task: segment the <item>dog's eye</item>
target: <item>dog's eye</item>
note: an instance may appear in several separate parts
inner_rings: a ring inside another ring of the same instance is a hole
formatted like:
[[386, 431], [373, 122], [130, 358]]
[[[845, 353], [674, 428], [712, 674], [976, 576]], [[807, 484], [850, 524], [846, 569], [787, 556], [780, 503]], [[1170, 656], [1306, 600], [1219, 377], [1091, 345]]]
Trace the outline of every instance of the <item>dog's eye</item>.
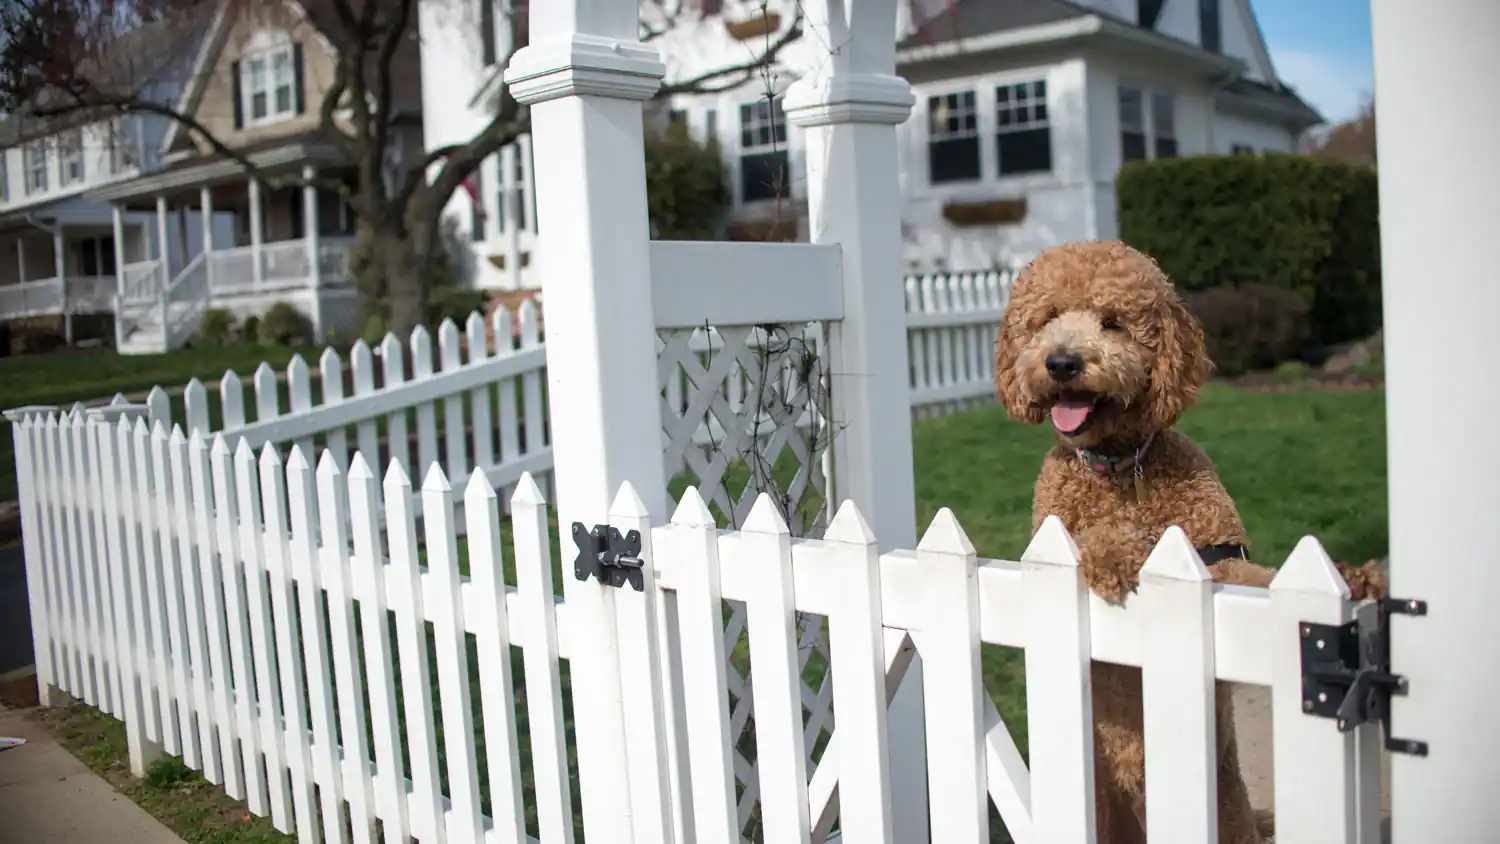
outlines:
[[1113, 332], [1122, 330], [1122, 326], [1117, 318], [1112, 316], [1106, 316], [1101, 321], [1101, 328], [1105, 331]]

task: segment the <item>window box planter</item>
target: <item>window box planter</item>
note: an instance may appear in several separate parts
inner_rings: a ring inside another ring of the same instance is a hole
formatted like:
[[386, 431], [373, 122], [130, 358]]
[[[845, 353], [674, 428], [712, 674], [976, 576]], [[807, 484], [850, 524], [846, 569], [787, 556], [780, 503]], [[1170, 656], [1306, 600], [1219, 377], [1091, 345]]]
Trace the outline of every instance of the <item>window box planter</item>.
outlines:
[[725, 21], [725, 28], [729, 35], [736, 40], [743, 41], [766, 36], [779, 30], [781, 18], [778, 12], [768, 11], [749, 19], [741, 21]]
[[941, 215], [954, 226], [963, 227], [1016, 224], [1025, 219], [1027, 208], [1026, 198], [1021, 197], [983, 201], [951, 201], [944, 204]]

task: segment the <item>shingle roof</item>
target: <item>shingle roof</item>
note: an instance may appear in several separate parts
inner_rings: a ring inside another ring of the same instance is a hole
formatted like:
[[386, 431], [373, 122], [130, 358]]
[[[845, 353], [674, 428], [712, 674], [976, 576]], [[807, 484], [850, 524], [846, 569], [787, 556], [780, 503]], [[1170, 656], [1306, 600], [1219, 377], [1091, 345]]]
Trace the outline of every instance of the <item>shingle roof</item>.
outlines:
[[941, 12], [926, 20], [909, 36], [898, 43], [897, 50], [1069, 20], [1092, 15], [1094, 11], [1060, 0], [954, 0]]

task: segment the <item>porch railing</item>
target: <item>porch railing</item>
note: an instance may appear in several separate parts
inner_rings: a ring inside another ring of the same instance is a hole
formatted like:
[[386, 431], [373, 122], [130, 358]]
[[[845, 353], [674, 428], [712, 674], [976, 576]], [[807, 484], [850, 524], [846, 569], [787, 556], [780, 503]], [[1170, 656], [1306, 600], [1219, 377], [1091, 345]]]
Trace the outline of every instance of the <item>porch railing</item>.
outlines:
[[165, 347], [169, 349], [176, 348], [196, 330], [199, 318], [208, 303], [209, 291], [209, 278], [207, 253], [199, 253], [183, 270], [162, 293], [160, 304], [161, 320], [164, 330]]
[[[241, 292], [269, 288], [299, 287], [310, 283], [312, 275], [306, 240], [299, 239], [262, 244], [260, 248], [261, 275], [257, 282], [255, 268], [255, 248], [251, 246], [215, 250], [210, 257], [213, 290], [220, 292]], [[348, 257], [352, 238], [329, 238], [318, 245], [318, 268], [323, 284], [340, 285], [348, 278]]]
[[119, 294], [126, 302], [135, 303], [144, 302], [156, 299], [165, 285], [162, 263], [158, 260], [150, 260], [125, 265], [119, 287]]
[[0, 318], [21, 318], [60, 313], [63, 308], [63, 292], [54, 279], [0, 286]]

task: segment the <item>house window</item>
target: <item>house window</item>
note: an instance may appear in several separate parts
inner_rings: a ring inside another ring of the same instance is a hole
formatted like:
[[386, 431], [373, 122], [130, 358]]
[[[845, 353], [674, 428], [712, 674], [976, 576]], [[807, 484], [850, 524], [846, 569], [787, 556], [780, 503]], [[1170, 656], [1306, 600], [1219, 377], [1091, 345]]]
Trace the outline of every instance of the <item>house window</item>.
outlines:
[[786, 148], [787, 126], [781, 99], [763, 99], [740, 105], [741, 152], [740, 157], [741, 183], [741, 198], [744, 203], [790, 196], [790, 191], [786, 188], [789, 176], [789, 156]]
[[116, 270], [114, 240], [112, 236], [85, 237], [74, 243], [75, 257], [81, 276], [115, 276]]
[[681, 126], [686, 127], [688, 120], [688, 116], [686, 110], [682, 109], [670, 109], [668, 113], [668, 126]]
[[1046, 97], [1046, 82], [1041, 80], [1017, 84], [1001, 86], [996, 89], [998, 173], [1003, 176], [1043, 172], [1049, 172], [1052, 167], [1049, 114]]
[[47, 158], [47, 146], [45, 141], [39, 140], [27, 144], [24, 151], [24, 159], [26, 178], [26, 193], [31, 194], [46, 191], [48, 187]]
[[9, 200], [8, 169], [8, 161], [9, 149], [0, 149], [0, 202], [5, 202]]
[[1231, 146], [1231, 154], [1236, 155], [1254, 155], [1254, 148], [1250, 145], [1239, 143], [1233, 143]]
[[717, 120], [717, 113], [715, 109], [707, 109], [705, 113], [705, 131], [706, 141], [711, 142], [717, 142], [718, 133]]
[[1151, 96], [1151, 123], [1155, 158], [1160, 159], [1177, 157], [1178, 149], [1175, 133], [1174, 101], [1170, 93], [1157, 91]]
[[929, 127], [928, 156], [930, 184], [938, 184], [976, 180], [981, 175], [979, 135], [977, 125], [977, 98], [974, 90], [928, 97]]
[[1205, 50], [1217, 53], [1222, 51], [1222, 34], [1220, 16], [1220, 0], [1198, 0], [1199, 13], [1200, 45]]
[[247, 59], [243, 64], [243, 108], [247, 118], [246, 123], [252, 125], [274, 123], [292, 116], [295, 108], [294, 45], [286, 44]]
[[66, 186], [83, 180], [84, 174], [83, 141], [81, 128], [60, 134], [58, 141], [58, 154], [59, 186]]
[[1145, 28], [1154, 28], [1164, 5], [1164, 0], [1139, 0], [1138, 10], [1138, 25]]
[[482, 42], [483, 62], [486, 67], [496, 63], [498, 50], [497, 46], [496, 31], [495, 0], [480, 0], [480, 31]]

